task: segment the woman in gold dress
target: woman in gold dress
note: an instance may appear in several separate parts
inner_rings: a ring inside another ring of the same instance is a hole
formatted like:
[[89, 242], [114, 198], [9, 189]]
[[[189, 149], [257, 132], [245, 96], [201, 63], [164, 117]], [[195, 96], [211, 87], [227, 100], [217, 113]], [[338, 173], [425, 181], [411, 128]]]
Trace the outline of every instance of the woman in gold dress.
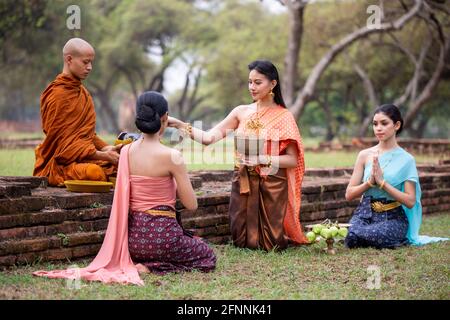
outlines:
[[[269, 250], [283, 250], [290, 244], [297, 245], [307, 243], [300, 222], [301, 185], [305, 169], [303, 147], [298, 127], [293, 116], [287, 109], [282, 97], [278, 72], [275, 66], [268, 60], [256, 60], [248, 65], [249, 70], [248, 87], [253, 100], [252, 104], [236, 106], [224, 120], [207, 132], [194, 127], [175, 118], [169, 117], [169, 126], [179, 129], [196, 141], [205, 145], [214, 143], [224, 138], [230, 131], [234, 131], [237, 148], [236, 152], [237, 158], [233, 179], [229, 210], [231, 234], [234, 245], [247, 248]], [[262, 140], [263, 144], [257, 142]]]

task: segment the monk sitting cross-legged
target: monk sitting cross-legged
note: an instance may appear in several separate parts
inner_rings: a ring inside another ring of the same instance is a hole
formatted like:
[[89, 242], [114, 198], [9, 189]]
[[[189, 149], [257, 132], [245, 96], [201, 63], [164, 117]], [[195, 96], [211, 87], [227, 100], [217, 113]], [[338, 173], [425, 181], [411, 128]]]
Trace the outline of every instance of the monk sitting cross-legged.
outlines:
[[64, 65], [63, 72], [56, 77], [49, 85], [41, 95], [40, 108], [43, 131], [46, 135], [44, 141], [35, 149], [36, 161], [33, 175], [48, 177], [49, 185], [54, 186], [62, 186], [65, 180], [86, 180], [107, 181], [108, 176], [115, 175], [119, 157], [119, 151], [122, 145], [110, 146], [96, 135], [95, 129], [96, 119], [93, 100], [86, 88], [81, 83], [90, 73], [95, 54], [93, 47], [87, 42], [79, 38], [73, 38], [68, 41], [63, 49]]

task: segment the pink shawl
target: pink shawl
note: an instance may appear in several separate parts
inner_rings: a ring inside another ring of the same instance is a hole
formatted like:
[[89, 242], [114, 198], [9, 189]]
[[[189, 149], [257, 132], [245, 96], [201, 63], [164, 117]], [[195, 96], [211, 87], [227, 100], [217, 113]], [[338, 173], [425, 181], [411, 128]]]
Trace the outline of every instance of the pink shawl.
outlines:
[[93, 261], [86, 268], [49, 271], [36, 271], [32, 275], [53, 278], [81, 279], [93, 281], [100, 281], [106, 283], [116, 282], [124, 284], [129, 284], [144, 285], [144, 284], [129, 254], [128, 241], [128, 220], [130, 193], [130, 186], [128, 156], [129, 145], [122, 148], [121, 152], [112, 208], [110, 217], [105, 237], [101, 249]]

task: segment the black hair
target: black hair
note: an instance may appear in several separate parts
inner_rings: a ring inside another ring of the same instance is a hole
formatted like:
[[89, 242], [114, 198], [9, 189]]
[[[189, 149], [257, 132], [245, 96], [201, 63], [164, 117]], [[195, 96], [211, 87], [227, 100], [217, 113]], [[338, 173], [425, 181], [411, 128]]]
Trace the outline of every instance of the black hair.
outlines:
[[168, 105], [167, 101], [162, 94], [154, 91], [148, 91], [141, 94], [138, 98], [136, 104], [136, 117], [135, 124], [138, 129], [143, 133], [152, 134], [156, 133], [160, 130], [161, 126], [161, 117], [168, 112]]
[[380, 106], [375, 109], [374, 114], [383, 113], [393, 121], [394, 125], [399, 121], [400, 121], [400, 128], [397, 130], [396, 135], [400, 134], [403, 128], [404, 122], [404, 121], [401, 115], [400, 111], [396, 105], [392, 104], [384, 104]]
[[271, 81], [276, 79], [277, 84], [273, 89], [274, 97], [274, 101], [279, 105], [286, 108], [285, 102], [284, 101], [282, 95], [279, 76], [277, 69], [271, 61], [265, 60], [255, 60], [247, 66], [250, 71], [255, 70], [264, 75]]

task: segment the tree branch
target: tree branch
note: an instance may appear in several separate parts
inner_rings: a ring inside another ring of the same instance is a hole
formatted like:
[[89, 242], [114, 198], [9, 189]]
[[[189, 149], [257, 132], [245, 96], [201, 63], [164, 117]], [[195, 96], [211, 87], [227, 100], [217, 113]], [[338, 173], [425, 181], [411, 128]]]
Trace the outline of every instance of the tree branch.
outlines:
[[304, 86], [298, 95], [293, 105], [289, 108], [293, 114], [295, 118], [299, 118], [304, 110], [307, 103], [313, 94], [315, 90], [318, 81], [323, 73], [329, 65], [336, 57], [341, 52], [346, 48], [359, 39], [364, 38], [372, 34], [380, 33], [400, 29], [419, 12], [423, 4], [423, 0], [415, 0], [415, 5], [405, 14], [393, 22], [386, 22], [381, 24], [379, 29], [371, 29], [365, 26], [357, 30], [346, 36], [333, 46], [321, 59], [315, 66], [308, 77]]

